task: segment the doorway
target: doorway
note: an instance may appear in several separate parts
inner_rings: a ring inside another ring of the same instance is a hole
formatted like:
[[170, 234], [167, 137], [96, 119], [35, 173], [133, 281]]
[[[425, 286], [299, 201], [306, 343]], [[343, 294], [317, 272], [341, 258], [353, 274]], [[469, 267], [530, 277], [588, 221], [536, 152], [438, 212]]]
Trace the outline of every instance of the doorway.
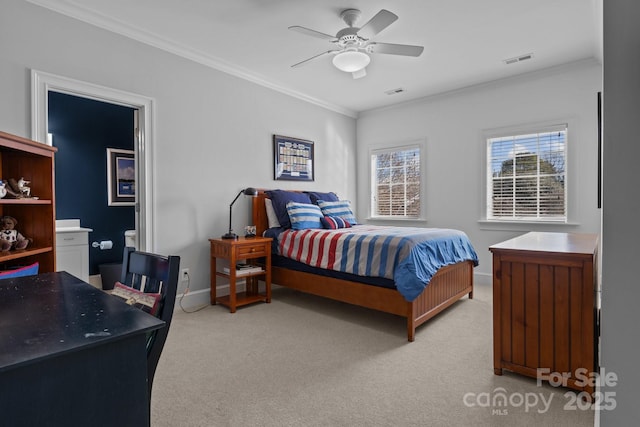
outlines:
[[137, 111], [137, 128], [135, 129], [134, 152], [136, 176], [135, 216], [136, 243], [139, 250], [152, 252], [155, 250], [153, 242], [154, 232], [152, 210], [153, 202], [152, 198], [153, 194], [152, 182], [153, 168], [152, 157], [153, 153], [152, 124], [152, 116], [153, 100], [147, 97], [47, 73], [35, 70], [31, 71], [32, 98], [32, 139], [50, 145], [48, 138], [49, 96], [50, 92], [62, 93], [132, 108]]
[[[100, 275], [104, 264], [121, 264], [126, 236], [136, 235], [129, 230], [135, 230], [135, 180], [133, 162], [135, 119], [136, 110], [128, 107], [58, 92], [49, 91], [48, 122], [49, 142], [58, 149], [55, 155], [55, 216], [61, 226], [76, 222], [89, 232], [90, 242], [109, 242], [101, 247], [88, 246], [88, 276]], [[61, 256], [68, 249], [66, 243], [72, 241], [66, 232], [57, 236], [57, 268], [64, 268], [71, 272], [74, 266], [86, 271], [87, 265], [61, 261]], [[108, 162], [112, 157], [123, 164], [118, 168], [118, 162]], [[116, 203], [110, 202], [115, 196], [123, 200]], [[128, 191], [123, 191], [124, 185]]]

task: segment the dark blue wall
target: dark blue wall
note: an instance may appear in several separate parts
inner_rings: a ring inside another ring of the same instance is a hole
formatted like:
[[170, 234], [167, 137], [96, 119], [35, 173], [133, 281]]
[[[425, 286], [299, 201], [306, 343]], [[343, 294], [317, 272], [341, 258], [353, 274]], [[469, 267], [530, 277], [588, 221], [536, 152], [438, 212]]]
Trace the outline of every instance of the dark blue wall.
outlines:
[[114, 245], [112, 250], [102, 250], [89, 247], [90, 275], [99, 274], [99, 264], [121, 262], [124, 245], [124, 231], [135, 228], [134, 206], [108, 206], [107, 193], [107, 148], [133, 149], [134, 121], [134, 109], [60, 93], [49, 92], [49, 122], [48, 129], [53, 135], [53, 145], [58, 148], [55, 158], [56, 219], [74, 219], [79, 218], [82, 226], [93, 229], [89, 236], [89, 244], [94, 241], [112, 240]]

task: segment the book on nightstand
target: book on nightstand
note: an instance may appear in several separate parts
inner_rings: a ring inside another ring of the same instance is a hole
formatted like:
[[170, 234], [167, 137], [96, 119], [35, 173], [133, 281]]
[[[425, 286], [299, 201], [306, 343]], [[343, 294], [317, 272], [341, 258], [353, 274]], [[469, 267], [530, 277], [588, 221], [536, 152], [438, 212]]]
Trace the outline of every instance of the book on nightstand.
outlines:
[[[261, 266], [248, 264], [238, 263], [240, 264], [236, 264], [236, 276], [247, 275], [247, 274], [263, 272], [265, 270]], [[230, 274], [230, 270], [229, 267], [223, 267], [223, 272], [226, 274]]]

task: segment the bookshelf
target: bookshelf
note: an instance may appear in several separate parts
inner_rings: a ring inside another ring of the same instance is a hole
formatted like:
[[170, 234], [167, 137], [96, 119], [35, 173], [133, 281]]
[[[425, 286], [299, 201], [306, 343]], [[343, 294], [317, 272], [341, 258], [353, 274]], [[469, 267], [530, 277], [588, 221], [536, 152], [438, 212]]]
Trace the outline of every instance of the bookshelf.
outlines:
[[16, 228], [23, 236], [32, 239], [26, 249], [0, 252], [0, 271], [39, 262], [39, 272], [55, 272], [55, 196], [54, 155], [57, 149], [53, 147], [25, 138], [0, 131], [0, 179], [5, 181], [11, 178], [18, 180], [22, 178], [30, 182], [31, 198], [11, 198], [7, 195], [0, 200], [0, 216], [8, 215], [17, 219], [18, 223]]

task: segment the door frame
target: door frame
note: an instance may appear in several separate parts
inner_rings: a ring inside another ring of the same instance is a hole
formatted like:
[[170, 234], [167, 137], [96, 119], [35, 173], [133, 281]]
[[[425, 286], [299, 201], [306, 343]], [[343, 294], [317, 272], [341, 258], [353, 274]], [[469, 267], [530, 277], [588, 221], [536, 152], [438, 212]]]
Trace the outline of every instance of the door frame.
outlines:
[[154, 227], [153, 148], [154, 127], [153, 122], [154, 100], [148, 97], [36, 70], [31, 69], [31, 107], [32, 139], [45, 144], [52, 145], [48, 138], [48, 92], [58, 92], [99, 101], [134, 108], [138, 113], [138, 126], [136, 130], [134, 147], [136, 171], [136, 199], [135, 220], [138, 249], [143, 251], [154, 252]]

